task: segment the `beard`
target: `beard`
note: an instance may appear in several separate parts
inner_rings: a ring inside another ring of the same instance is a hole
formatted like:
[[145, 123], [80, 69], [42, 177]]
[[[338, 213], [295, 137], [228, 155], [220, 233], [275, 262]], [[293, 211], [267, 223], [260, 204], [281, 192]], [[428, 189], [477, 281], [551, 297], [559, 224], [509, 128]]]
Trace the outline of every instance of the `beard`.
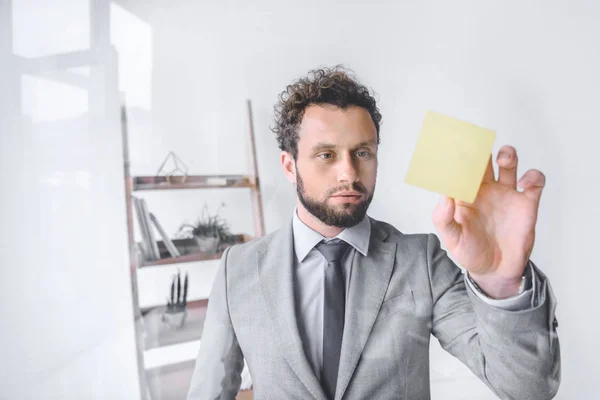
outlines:
[[[320, 201], [310, 198], [306, 192], [302, 178], [296, 169], [297, 182], [296, 186], [298, 198], [307, 211], [326, 225], [342, 228], [348, 228], [356, 225], [362, 221], [373, 198], [374, 191], [369, 194], [367, 189], [361, 184], [357, 182], [349, 185], [328, 190], [324, 201]], [[364, 200], [357, 204], [346, 203], [340, 205], [341, 210], [327, 204], [327, 200], [331, 195], [344, 190], [351, 190], [356, 191], [365, 195]]]

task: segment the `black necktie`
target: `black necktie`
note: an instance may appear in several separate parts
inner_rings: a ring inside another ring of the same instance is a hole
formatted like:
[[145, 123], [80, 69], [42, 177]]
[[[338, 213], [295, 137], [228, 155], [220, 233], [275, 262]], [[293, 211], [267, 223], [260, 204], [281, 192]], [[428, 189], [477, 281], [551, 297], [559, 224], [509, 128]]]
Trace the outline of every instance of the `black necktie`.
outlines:
[[327, 267], [325, 271], [324, 311], [323, 316], [323, 363], [321, 377], [321, 382], [329, 398], [334, 400], [336, 387], [345, 316], [345, 281], [341, 262], [344, 254], [350, 245], [342, 241], [337, 242], [321, 243], [316, 247], [319, 252], [321, 252], [327, 261]]

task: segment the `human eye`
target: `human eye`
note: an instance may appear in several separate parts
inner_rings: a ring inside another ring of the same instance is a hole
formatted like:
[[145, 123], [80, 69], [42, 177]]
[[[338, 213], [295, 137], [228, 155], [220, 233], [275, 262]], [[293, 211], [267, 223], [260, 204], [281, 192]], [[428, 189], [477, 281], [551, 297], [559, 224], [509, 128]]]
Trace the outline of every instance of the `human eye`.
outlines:
[[366, 158], [370, 156], [370, 151], [363, 149], [364, 150], [359, 150], [354, 154], [360, 158]]
[[329, 152], [325, 152], [317, 155], [318, 158], [324, 160], [329, 160], [333, 158], [333, 154]]

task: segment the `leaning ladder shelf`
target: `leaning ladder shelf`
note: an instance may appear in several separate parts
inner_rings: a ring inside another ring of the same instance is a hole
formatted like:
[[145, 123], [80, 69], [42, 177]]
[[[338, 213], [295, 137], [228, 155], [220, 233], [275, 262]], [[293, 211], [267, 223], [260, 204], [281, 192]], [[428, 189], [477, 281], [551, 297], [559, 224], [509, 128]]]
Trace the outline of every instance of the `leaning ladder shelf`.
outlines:
[[[141, 384], [144, 399], [153, 400], [148, 380], [160, 378], [160, 368], [154, 368], [150, 371], [146, 369], [145, 356], [150, 351], [165, 349], [171, 346], [193, 344], [200, 341], [207, 304], [207, 299], [198, 299], [188, 302], [189, 314], [188, 326], [175, 334], [163, 331], [160, 325], [160, 314], [164, 306], [140, 309], [138, 294], [138, 271], [150, 267], [162, 267], [177, 264], [215, 260], [220, 259], [222, 253], [207, 253], [195, 252], [177, 257], [148, 261], [144, 260], [134, 239], [133, 192], [152, 191], [203, 189], [250, 188], [254, 223], [254, 235], [239, 234], [235, 242], [242, 243], [264, 235], [264, 218], [258, 172], [251, 101], [247, 100], [247, 107], [251, 156], [250, 160], [250, 175], [200, 175], [178, 176], [130, 176], [130, 166], [126, 108], [122, 105], [121, 116], [124, 164], [125, 190], [132, 293], [136, 332], [136, 343], [140, 375], [145, 380]], [[187, 385], [193, 363], [189, 361], [180, 364], [188, 369], [175, 380], [180, 384]]]

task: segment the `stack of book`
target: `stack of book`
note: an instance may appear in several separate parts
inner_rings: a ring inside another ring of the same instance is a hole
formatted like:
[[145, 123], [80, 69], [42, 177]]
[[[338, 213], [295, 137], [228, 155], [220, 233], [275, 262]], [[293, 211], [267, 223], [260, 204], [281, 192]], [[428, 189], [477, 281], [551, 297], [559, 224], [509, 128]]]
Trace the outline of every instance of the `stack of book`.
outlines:
[[152, 226], [156, 229], [171, 257], [179, 257], [180, 253], [174, 244], [158, 221], [154, 214], [149, 212], [145, 199], [142, 199], [132, 196], [142, 238], [140, 245], [145, 261], [153, 261], [161, 259], [161, 253], [156, 239], [155, 232]]

